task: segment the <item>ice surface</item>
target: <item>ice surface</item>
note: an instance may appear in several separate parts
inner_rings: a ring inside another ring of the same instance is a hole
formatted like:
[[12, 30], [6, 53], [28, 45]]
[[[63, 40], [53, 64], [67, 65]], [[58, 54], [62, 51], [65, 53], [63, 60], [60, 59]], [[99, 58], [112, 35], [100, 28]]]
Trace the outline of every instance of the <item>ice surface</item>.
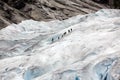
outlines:
[[120, 80], [120, 14], [120, 10], [108, 9], [103, 9], [93, 14], [81, 15], [83, 16], [79, 15], [63, 21], [56, 20], [48, 22], [42, 22], [44, 21], [38, 22], [39, 21], [30, 20], [22, 21], [21, 23], [17, 24], [13, 24], [1, 30], [0, 31], [0, 80]]

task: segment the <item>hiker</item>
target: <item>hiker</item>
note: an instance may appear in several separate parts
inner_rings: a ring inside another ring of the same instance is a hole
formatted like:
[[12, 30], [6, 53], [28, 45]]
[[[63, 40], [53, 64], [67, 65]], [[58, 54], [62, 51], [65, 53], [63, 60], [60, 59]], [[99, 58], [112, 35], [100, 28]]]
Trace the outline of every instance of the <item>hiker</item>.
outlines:
[[64, 35], [66, 35], [66, 32], [64, 32]]
[[72, 33], [72, 28], [71, 31]]
[[58, 37], [58, 41], [60, 38], [61, 37]]
[[63, 35], [62, 36], [63, 38]]
[[70, 33], [70, 30], [68, 30], [68, 33]]
[[54, 38], [52, 38], [52, 43], [54, 40]]

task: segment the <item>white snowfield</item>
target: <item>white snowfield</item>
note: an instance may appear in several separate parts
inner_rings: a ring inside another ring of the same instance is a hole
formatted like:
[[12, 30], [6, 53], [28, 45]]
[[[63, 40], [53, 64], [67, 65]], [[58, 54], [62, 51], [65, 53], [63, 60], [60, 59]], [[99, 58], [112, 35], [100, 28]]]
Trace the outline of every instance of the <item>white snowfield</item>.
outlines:
[[0, 80], [120, 80], [120, 10], [108, 9], [103, 9], [95, 13], [84, 15], [79, 15], [75, 17], [73, 17], [67, 20], [61, 21], [57, 20], [48, 22], [40, 22], [31, 20], [27, 20], [22, 22], [19, 24], [13, 24], [1, 30], [0, 31]]

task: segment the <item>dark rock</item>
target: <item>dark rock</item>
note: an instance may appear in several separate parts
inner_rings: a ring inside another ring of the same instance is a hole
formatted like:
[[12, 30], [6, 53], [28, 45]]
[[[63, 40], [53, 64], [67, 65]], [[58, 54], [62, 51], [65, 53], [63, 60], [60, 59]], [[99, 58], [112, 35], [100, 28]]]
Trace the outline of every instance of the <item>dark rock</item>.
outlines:
[[107, 4], [108, 4], [109, 1], [107, 0], [92, 0], [98, 3]]
[[25, 7], [25, 3], [21, 0], [16, 2], [13, 4], [13, 7], [17, 9], [21, 9]]

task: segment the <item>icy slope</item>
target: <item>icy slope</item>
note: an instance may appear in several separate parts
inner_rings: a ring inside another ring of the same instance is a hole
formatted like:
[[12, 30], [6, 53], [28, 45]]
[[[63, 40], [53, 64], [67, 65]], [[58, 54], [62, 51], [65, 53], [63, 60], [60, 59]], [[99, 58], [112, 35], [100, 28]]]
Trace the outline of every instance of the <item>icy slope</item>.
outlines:
[[0, 31], [0, 45], [1, 43], [0, 50], [1, 59], [0, 62], [0, 80], [119, 80], [120, 78], [120, 23], [120, 10], [105, 10], [103, 9], [93, 14], [89, 14], [82, 16], [78, 16], [71, 18], [67, 20], [61, 21], [41, 22], [37, 22], [32, 20], [24, 21], [21, 23], [17, 25], [14, 24], [9, 26], [5, 28]]

